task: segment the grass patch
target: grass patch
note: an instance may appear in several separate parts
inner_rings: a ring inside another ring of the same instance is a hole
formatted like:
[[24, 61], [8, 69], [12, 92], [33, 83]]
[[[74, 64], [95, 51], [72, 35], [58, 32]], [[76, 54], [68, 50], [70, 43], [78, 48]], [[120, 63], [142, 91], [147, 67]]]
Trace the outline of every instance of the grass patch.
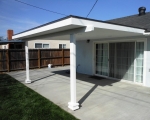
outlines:
[[16, 80], [10, 76], [6, 74], [0, 74], [0, 120], [77, 120], [76, 118], [62, 109], [58, 106], [53, 103], [37, 93], [24, 85]]

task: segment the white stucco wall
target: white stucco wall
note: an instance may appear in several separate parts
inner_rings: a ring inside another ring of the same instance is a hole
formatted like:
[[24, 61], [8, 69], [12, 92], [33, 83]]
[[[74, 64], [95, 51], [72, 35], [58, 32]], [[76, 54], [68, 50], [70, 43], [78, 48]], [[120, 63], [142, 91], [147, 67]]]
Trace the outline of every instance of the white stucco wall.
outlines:
[[27, 45], [28, 43], [29, 50], [31, 48], [35, 48], [35, 43], [42, 43], [49, 44], [49, 47], [52, 48], [59, 48], [59, 44], [66, 44], [66, 48], [70, 48], [70, 41], [68, 40], [64, 41], [66, 40], [44, 40], [40, 39], [40, 40], [37, 39], [35, 40], [26, 41]]
[[8, 44], [4, 44], [6, 45], [0, 45], [0, 49], [8, 49]]
[[92, 57], [93, 47], [93, 41], [90, 41], [88, 44], [87, 41], [77, 41], [76, 51], [77, 53], [77, 58], [76, 62], [77, 61], [76, 65], [78, 66], [77, 71], [78, 72], [80, 73], [92, 75], [93, 74], [92, 69], [93, 64], [92, 59], [93, 61]]
[[150, 37], [147, 37], [147, 50], [143, 53], [147, 56], [145, 56], [146, 60], [145, 59], [146, 64], [145, 62], [146, 65], [145, 68], [146, 66], [145, 71], [145, 79], [146, 79], [145, 83], [146, 81], [145, 85], [149, 87], [150, 87]]

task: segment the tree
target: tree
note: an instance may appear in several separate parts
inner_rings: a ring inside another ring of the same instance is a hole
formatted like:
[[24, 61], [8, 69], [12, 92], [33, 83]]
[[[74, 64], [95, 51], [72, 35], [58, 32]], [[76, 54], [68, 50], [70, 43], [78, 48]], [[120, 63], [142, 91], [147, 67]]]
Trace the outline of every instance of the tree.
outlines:
[[7, 39], [2, 36], [0, 36], [0, 41], [7, 41]]
[[0, 41], [3, 41], [4, 40], [3, 36], [0, 36]]

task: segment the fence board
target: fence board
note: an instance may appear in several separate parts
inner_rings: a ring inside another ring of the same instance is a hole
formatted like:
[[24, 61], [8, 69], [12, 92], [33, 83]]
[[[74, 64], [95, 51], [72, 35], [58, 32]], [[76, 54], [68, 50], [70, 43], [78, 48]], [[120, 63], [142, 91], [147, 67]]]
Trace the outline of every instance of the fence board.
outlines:
[[7, 71], [7, 67], [6, 56], [6, 50], [0, 50], [0, 71]]
[[10, 64], [10, 71], [15, 70], [21, 70], [25, 69], [25, 60], [23, 61], [11, 61]]
[[38, 66], [40, 69], [41, 65], [41, 50], [39, 48], [38, 53]]
[[9, 66], [10, 70], [10, 71], [15, 70], [20, 70], [25, 69], [25, 50], [20, 49], [22, 50], [14, 50], [10, 49], [9, 52], [9, 58], [10, 64], [9, 62], [10, 68]]
[[[69, 65], [70, 63], [70, 50], [68, 49], [29, 49], [29, 64], [30, 68], [36, 68], [47, 67], [48, 65], [49, 64], [53, 64], [51, 65], [58, 66]], [[18, 70], [22, 70], [26, 68], [25, 65], [25, 50], [21, 49], [13, 50], [15, 49], [10, 49], [8, 50], [0, 50], [0, 70], [1, 72], [6, 71]]]

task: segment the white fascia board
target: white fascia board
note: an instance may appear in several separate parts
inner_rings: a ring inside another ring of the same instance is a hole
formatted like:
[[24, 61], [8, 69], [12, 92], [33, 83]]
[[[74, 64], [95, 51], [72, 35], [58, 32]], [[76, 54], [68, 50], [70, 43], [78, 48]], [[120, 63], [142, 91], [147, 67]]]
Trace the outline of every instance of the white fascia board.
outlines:
[[37, 28], [36, 28], [32, 30], [27, 31], [16, 35], [12, 36], [12, 39], [16, 39], [31, 35], [39, 33], [46, 31], [51, 30], [62, 27], [67, 26], [72, 24], [72, 22], [71, 18], [67, 18], [69, 19], [65, 19], [61, 21], [56, 22], [52, 24], [47, 25]]
[[85, 29], [85, 32], [89, 32], [94, 31], [94, 26], [92, 25], [87, 25]]
[[124, 26], [118, 25], [107, 23], [95, 21], [88, 20], [77, 18], [72, 18], [72, 24], [74, 24], [82, 26], [86, 26], [91, 25], [96, 28], [106, 29], [115, 30], [128, 32], [139, 33], [143, 34], [145, 30], [143, 29], [131, 27]]
[[143, 35], [148, 36], [150, 36], [150, 32], [145, 33], [144, 31]]

